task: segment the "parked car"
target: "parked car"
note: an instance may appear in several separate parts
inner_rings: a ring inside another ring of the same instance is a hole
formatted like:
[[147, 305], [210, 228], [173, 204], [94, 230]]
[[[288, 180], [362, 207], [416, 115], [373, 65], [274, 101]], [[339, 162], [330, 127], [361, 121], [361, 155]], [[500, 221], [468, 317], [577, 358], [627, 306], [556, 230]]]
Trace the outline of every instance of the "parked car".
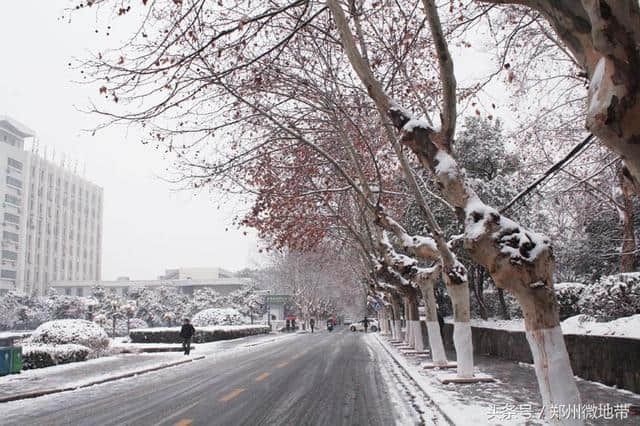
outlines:
[[[368, 330], [375, 332], [379, 330], [379, 325], [378, 320], [374, 319], [368, 319]], [[351, 324], [350, 329], [353, 332], [360, 331], [364, 331], [364, 323], [363, 325], [364, 320], [360, 320], [362, 321], [355, 322]]]
[[344, 318], [343, 323], [345, 325], [349, 325], [353, 323], [353, 319], [348, 317], [346, 318]]

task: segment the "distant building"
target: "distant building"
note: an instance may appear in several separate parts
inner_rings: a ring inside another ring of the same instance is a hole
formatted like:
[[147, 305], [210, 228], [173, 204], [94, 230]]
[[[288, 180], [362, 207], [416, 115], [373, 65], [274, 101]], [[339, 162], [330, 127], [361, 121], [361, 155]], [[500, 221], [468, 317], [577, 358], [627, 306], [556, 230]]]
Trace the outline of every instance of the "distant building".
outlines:
[[121, 295], [125, 295], [135, 288], [144, 287], [151, 288], [164, 286], [175, 287], [185, 294], [192, 295], [196, 289], [210, 288], [224, 296], [251, 284], [251, 279], [234, 277], [232, 273], [220, 268], [179, 268], [166, 270], [164, 275], [155, 280], [131, 280], [127, 277], [120, 277], [114, 281], [96, 281], [92, 280], [78, 281], [55, 281], [51, 283], [51, 288], [62, 294], [78, 296], [87, 296], [91, 294], [91, 289], [96, 286], [114, 290]]
[[0, 197], [2, 201], [2, 246], [0, 276], [0, 291], [15, 289], [31, 294], [44, 294], [51, 280], [99, 280], [101, 276], [101, 263], [103, 196], [102, 188], [82, 178], [70, 170], [40, 157], [36, 153], [25, 151], [25, 140], [34, 137], [34, 132], [9, 117], [0, 116], [0, 170], [5, 170], [5, 178], [0, 180]]
[[186, 268], [169, 269], [165, 270], [165, 274], [157, 278], [160, 280], [181, 280], [188, 279], [201, 280], [225, 278], [230, 278], [234, 275], [229, 271], [219, 268], [190, 267]]

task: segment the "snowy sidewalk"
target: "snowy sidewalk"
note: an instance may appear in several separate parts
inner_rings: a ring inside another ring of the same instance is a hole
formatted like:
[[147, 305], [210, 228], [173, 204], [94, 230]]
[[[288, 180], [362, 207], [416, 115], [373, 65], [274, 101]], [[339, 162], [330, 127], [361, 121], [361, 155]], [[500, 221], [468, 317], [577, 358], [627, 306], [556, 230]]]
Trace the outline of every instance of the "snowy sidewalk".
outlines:
[[[281, 335], [267, 334], [236, 339], [197, 344], [197, 350], [187, 357], [181, 352], [144, 353], [121, 354], [94, 359], [88, 361], [71, 363], [38, 369], [26, 370], [18, 374], [0, 377], [0, 402], [18, 395], [25, 397], [33, 397], [51, 393], [83, 387], [105, 381], [116, 380], [125, 376], [138, 374], [172, 366], [184, 362], [196, 361], [205, 357], [227, 352], [236, 349], [245, 349], [294, 337], [295, 335]], [[125, 344], [120, 343], [116, 345], [121, 349]]]
[[[492, 383], [452, 384], [444, 385], [437, 379], [437, 375], [456, 370], [425, 370], [420, 366], [426, 360], [403, 354], [389, 343], [390, 336], [368, 335], [380, 344], [380, 349], [388, 351], [419, 385], [444, 414], [455, 424], [463, 425], [470, 424], [478, 425], [535, 424], [544, 424], [536, 418], [541, 410], [541, 400], [533, 366], [493, 357], [474, 355], [476, 371], [492, 376], [496, 381]], [[640, 406], [640, 395], [624, 390], [620, 390], [597, 383], [577, 378], [577, 385], [582, 397], [582, 406], [593, 405], [598, 406], [607, 404], [611, 407], [621, 404]], [[629, 414], [628, 419], [606, 419], [602, 418], [584, 421], [589, 425], [636, 425], [640, 423], [640, 417]], [[455, 359], [455, 354], [447, 353], [448, 359]]]
[[39, 369], [26, 370], [19, 374], [0, 377], [0, 401], [18, 395], [32, 394], [35, 396], [56, 390], [82, 387], [102, 381], [146, 370], [162, 368], [167, 365], [199, 357], [194, 354], [188, 357], [181, 353], [153, 353], [151, 354], [125, 354], [94, 359], [83, 362], [70, 363]]

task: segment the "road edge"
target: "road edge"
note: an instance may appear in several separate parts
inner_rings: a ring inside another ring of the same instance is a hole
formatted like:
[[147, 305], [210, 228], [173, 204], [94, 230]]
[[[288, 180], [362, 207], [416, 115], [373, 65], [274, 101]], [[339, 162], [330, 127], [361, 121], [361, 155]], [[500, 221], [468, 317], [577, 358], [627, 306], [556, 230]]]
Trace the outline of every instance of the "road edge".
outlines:
[[377, 334], [373, 334], [376, 340], [396, 363], [398, 365], [403, 369], [405, 373], [433, 404], [443, 417], [448, 421], [450, 425], [456, 425], [452, 418], [448, 415], [446, 411], [441, 408], [437, 403], [431, 396], [427, 390], [420, 381], [414, 378], [410, 369], [406, 364], [406, 362], [390, 350], [388, 346], [383, 342], [381, 337]]
[[0, 397], [0, 404], [15, 401], [35, 398], [47, 395], [65, 392], [119, 380], [127, 378], [184, 364], [204, 359], [206, 358], [203, 354], [201, 356], [160, 365], [148, 368], [132, 371], [117, 375], [81, 384], [77, 386], [73, 386], [26, 392], [4, 397]]

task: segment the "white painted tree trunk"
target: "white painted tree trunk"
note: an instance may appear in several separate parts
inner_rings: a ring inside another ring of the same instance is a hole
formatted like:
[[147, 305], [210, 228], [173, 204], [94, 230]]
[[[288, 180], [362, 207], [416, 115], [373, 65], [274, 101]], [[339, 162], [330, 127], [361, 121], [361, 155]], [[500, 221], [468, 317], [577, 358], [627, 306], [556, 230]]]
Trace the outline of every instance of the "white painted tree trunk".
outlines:
[[399, 340], [403, 340], [402, 327], [402, 325], [401, 320], [396, 320], [394, 321], [394, 325], [396, 332], [396, 339]]
[[405, 328], [406, 332], [404, 341], [410, 346], [413, 347], [414, 342], [413, 341], [413, 330], [411, 322], [409, 319], [405, 320]]
[[534, 367], [539, 385], [545, 411], [545, 417], [551, 424], [572, 425], [582, 425], [582, 421], [578, 419], [551, 419], [550, 410], [554, 407], [579, 407], [581, 400], [575, 381], [565, 344], [562, 331], [560, 325], [553, 328], [534, 330], [527, 330], [526, 334], [532, 353], [534, 361]]
[[436, 366], [444, 366], [448, 364], [437, 315], [437, 306], [434, 291], [435, 280], [438, 278], [436, 273], [426, 279], [420, 284], [420, 288], [425, 306], [426, 321], [429, 345], [431, 353], [432, 361]]
[[473, 377], [474, 364], [473, 361], [473, 351], [471, 329], [469, 322], [454, 322], [454, 330], [453, 337], [457, 360], [457, 376], [463, 378], [469, 378]]
[[424, 340], [422, 330], [421, 322], [419, 320], [415, 320], [413, 321], [412, 321], [414, 329], [414, 349], [418, 351], [424, 351], [425, 349]]
[[448, 362], [445, 351], [441, 335], [440, 327], [437, 320], [435, 321], [427, 321], [427, 327], [429, 343], [431, 352], [432, 362], [437, 366], [442, 366], [447, 365]]

